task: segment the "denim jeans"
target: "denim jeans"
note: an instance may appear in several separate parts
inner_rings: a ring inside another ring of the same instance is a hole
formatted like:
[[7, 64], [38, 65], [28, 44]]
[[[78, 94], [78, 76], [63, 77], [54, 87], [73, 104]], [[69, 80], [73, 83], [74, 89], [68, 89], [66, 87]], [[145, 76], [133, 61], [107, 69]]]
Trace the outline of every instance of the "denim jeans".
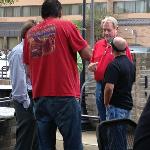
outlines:
[[[107, 133], [108, 139], [108, 148], [107, 146], [106, 150], [127, 150], [126, 133], [126, 126], [124, 125], [117, 125], [119, 126], [110, 127]], [[130, 114], [130, 111], [128, 110], [123, 109], [115, 107], [111, 105], [110, 106], [106, 108], [106, 120], [118, 119], [129, 118]]]
[[102, 81], [98, 81], [100, 82], [96, 82], [96, 103], [98, 111], [100, 117], [100, 121], [102, 121], [106, 120], [106, 109], [104, 103], [104, 101], [102, 95]]
[[38, 134], [39, 138], [40, 150], [53, 150], [53, 147], [52, 142], [54, 138], [54, 132], [56, 132], [56, 128], [55, 125], [57, 126], [63, 138], [64, 142], [64, 150], [83, 150], [81, 134], [81, 110], [80, 105], [77, 100], [73, 97], [39, 97], [41, 98], [36, 99], [35, 106], [35, 115], [37, 120], [38, 128]]

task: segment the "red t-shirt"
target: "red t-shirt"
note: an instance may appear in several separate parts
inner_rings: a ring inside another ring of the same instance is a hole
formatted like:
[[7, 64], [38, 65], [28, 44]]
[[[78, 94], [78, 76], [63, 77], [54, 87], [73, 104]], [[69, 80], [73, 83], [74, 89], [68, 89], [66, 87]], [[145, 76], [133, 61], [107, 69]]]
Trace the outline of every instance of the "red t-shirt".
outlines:
[[26, 36], [24, 43], [24, 60], [25, 64], [29, 65], [33, 91], [33, 96], [34, 98], [42, 96], [72, 96], [79, 97], [80, 93], [79, 78], [77, 67], [77, 62], [76, 58], [77, 54], [76, 52], [82, 50], [87, 46], [87, 42], [84, 40], [74, 24], [69, 21], [65, 21], [60, 19], [54, 18], [47, 18], [39, 24], [29, 30]]
[[[104, 79], [104, 74], [108, 64], [114, 59], [114, 55], [112, 53], [112, 49], [111, 45], [109, 45], [105, 39], [101, 39], [103, 40], [100, 40], [95, 44], [92, 57], [91, 60], [91, 62], [98, 62], [97, 69], [94, 73], [94, 76], [96, 81], [100, 81]], [[131, 60], [132, 60], [132, 57], [129, 49], [127, 46], [126, 53], [127, 57]]]

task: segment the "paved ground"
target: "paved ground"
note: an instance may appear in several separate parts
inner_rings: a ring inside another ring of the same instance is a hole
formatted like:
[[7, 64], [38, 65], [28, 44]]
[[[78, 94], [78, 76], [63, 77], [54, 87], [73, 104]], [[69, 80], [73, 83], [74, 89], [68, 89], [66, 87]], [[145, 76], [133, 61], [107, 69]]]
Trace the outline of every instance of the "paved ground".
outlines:
[[[82, 139], [84, 147], [84, 150], [98, 150], [97, 142], [96, 138], [96, 134], [95, 131], [85, 131], [87, 132], [82, 132]], [[62, 137], [58, 131], [57, 133], [57, 150], [63, 150], [63, 144]]]

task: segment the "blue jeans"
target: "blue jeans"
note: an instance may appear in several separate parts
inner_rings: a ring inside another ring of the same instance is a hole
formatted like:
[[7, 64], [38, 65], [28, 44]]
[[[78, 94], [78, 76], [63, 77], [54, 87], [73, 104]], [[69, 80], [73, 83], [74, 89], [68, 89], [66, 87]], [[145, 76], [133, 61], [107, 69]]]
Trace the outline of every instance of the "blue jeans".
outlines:
[[98, 81], [100, 82], [96, 82], [96, 103], [98, 111], [100, 117], [100, 121], [102, 121], [106, 120], [106, 108], [105, 107], [103, 98], [102, 93], [102, 81]]
[[[127, 150], [126, 133], [126, 126], [121, 125], [117, 125], [119, 126], [110, 127], [107, 133], [108, 139], [108, 148], [107, 146], [106, 150]], [[128, 110], [123, 109], [115, 107], [111, 105], [107, 108], [106, 109], [106, 120], [119, 119], [129, 118], [130, 114], [130, 111]]]
[[117, 119], [129, 118], [130, 116], [130, 111], [128, 110], [123, 109], [116, 107], [112, 105], [108, 105], [110, 106], [106, 108], [106, 120]]
[[41, 97], [36, 100], [35, 105], [35, 115], [37, 120], [38, 128], [38, 136], [39, 140], [40, 150], [53, 150], [53, 146], [54, 132], [56, 132], [56, 128], [55, 125], [57, 126], [59, 130], [63, 137], [64, 143], [64, 150], [83, 150], [81, 134], [81, 110], [80, 105], [74, 97]]

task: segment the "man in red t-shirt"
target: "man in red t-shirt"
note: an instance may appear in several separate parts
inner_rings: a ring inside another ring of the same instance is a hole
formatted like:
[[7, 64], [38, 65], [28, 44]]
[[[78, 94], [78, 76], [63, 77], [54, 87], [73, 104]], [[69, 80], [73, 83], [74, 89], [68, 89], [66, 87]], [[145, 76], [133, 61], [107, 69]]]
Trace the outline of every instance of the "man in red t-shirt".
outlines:
[[78, 69], [77, 66], [77, 52], [79, 52], [80, 56], [85, 59], [90, 60], [91, 56], [91, 52], [87, 43], [82, 37], [74, 24], [69, 21], [65, 21], [60, 19], [61, 13], [61, 3], [56, 0], [46, 0], [42, 5], [41, 11], [42, 15], [43, 21], [30, 30], [29, 31], [26, 36], [24, 50], [24, 60], [25, 64], [29, 66], [30, 77], [32, 82], [33, 92], [33, 97], [35, 101], [35, 115], [37, 119], [40, 148], [41, 150], [52, 149], [53, 145], [51, 141], [52, 141], [54, 135], [52, 134], [53, 128], [56, 124], [59, 130], [63, 137], [65, 150], [81, 150], [83, 149], [81, 137], [81, 123], [80, 116], [81, 118], [80, 106], [78, 102], [76, 101], [76, 97], [80, 96]]
[[[104, 104], [102, 97], [102, 81], [104, 78], [104, 74], [107, 66], [114, 58], [113, 54], [112, 53], [112, 48], [109, 42], [112, 39], [117, 36], [118, 27], [118, 23], [116, 19], [114, 17], [108, 16], [110, 17], [104, 17], [106, 18], [101, 21], [101, 26], [103, 30], [103, 33], [104, 39], [100, 40], [95, 44], [92, 57], [91, 59], [91, 63], [89, 64], [88, 69], [92, 72], [94, 72], [94, 76], [96, 81], [96, 102], [100, 119], [101, 121], [106, 120], [106, 112]], [[127, 47], [126, 54], [131, 61], [132, 59], [132, 57], [130, 53], [130, 51]]]

